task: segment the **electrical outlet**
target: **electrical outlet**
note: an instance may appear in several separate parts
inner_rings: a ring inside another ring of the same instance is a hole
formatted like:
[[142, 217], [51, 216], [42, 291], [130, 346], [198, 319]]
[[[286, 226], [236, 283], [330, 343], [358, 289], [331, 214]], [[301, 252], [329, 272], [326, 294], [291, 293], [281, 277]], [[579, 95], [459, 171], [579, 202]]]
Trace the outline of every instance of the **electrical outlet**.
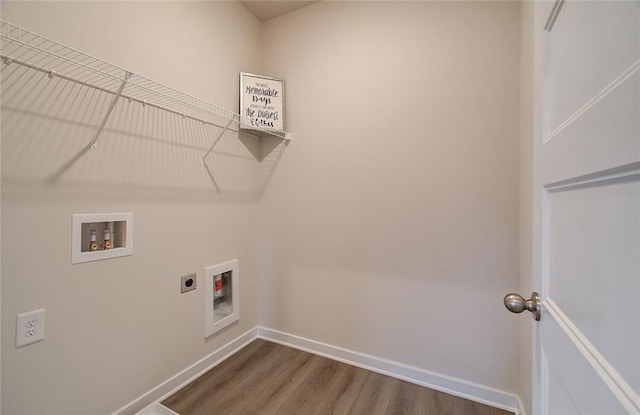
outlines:
[[196, 273], [194, 273], [181, 277], [181, 293], [184, 293], [196, 289]]
[[43, 340], [44, 339], [45, 321], [45, 310], [42, 309], [37, 310], [17, 315], [16, 324], [16, 347], [20, 347]]

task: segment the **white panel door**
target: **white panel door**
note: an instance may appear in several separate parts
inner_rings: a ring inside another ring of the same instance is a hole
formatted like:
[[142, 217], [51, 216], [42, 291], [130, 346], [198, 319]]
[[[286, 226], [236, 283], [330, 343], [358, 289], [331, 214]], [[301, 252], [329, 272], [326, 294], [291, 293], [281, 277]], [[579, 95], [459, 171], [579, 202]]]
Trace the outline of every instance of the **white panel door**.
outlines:
[[551, 2], [536, 4], [537, 130], [534, 134], [534, 216], [537, 229], [534, 233], [535, 261], [543, 308], [541, 321], [535, 325], [534, 414], [640, 414], [640, 1], [569, 1], [563, 4], [550, 31], [543, 29], [552, 8]]

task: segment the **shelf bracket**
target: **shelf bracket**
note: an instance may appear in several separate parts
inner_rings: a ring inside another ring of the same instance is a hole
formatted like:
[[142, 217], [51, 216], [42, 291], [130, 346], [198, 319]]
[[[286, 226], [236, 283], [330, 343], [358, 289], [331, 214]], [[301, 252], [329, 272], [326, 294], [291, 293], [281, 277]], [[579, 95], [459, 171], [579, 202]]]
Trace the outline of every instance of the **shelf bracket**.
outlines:
[[70, 168], [88, 151], [97, 149], [97, 142], [102, 131], [113, 111], [118, 100], [121, 96], [124, 89], [129, 79], [133, 73], [128, 71], [127, 70], [119, 88], [112, 99], [106, 112], [101, 122], [98, 126], [90, 142], [84, 147], [72, 158], [52, 175], [48, 182], [53, 183], [57, 182], [64, 173]]
[[281, 149], [275, 159], [271, 167], [264, 180], [259, 192], [261, 197], [262, 196], [267, 187], [270, 180], [286, 148], [290, 144], [290, 139], [285, 139]]
[[216, 189], [217, 193], [221, 193], [221, 189], [215, 179], [209, 167], [206, 162], [206, 159], [220, 140], [226, 131], [228, 131], [230, 126], [235, 120], [231, 119], [226, 125], [223, 129], [218, 135], [214, 143], [205, 154], [202, 159], [202, 163], [206, 170], [210, 178]]
[[125, 87], [128, 80], [132, 74], [132, 73], [126, 70], [124, 78], [119, 88], [111, 102], [104, 116], [102, 121], [95, 132], [93, 137], [90, 143], [90, 147], [93, 151], [97, 149], [97, 142], [102, 131], [107, 122], [110, 117], [113, 110]]

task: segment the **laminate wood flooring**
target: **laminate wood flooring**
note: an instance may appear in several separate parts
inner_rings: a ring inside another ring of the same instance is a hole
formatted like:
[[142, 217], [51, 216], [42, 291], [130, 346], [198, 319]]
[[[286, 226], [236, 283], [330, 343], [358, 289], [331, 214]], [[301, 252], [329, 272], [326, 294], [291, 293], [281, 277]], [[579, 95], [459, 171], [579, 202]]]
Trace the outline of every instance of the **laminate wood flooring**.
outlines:
[[258, 339], [254, 341], [165, 400], [161, 403], [182, 415], [234, 415], [238, 414], [277, 415], [299, 414], [304, 415], [341, 414], [354, 415], [419, 415], [514, 415], [505, 411], [460, 398], [295, 349]]

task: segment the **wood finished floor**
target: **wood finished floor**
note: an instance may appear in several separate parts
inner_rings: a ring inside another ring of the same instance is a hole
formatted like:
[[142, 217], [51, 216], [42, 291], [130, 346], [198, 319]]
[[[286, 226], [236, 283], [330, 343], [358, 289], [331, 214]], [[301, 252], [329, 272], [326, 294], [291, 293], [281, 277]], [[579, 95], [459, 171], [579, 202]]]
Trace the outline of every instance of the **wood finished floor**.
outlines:
[[182, 415], [233, 415], [237, 414], [276, 415], [357, 414], [368, 415], [386, 414], [473, 415], [513, 415], [508, 412], [449, 395], [373, 372], [263, 340], [257, 339], [219, 365], [204, 374], [161, 403]]

